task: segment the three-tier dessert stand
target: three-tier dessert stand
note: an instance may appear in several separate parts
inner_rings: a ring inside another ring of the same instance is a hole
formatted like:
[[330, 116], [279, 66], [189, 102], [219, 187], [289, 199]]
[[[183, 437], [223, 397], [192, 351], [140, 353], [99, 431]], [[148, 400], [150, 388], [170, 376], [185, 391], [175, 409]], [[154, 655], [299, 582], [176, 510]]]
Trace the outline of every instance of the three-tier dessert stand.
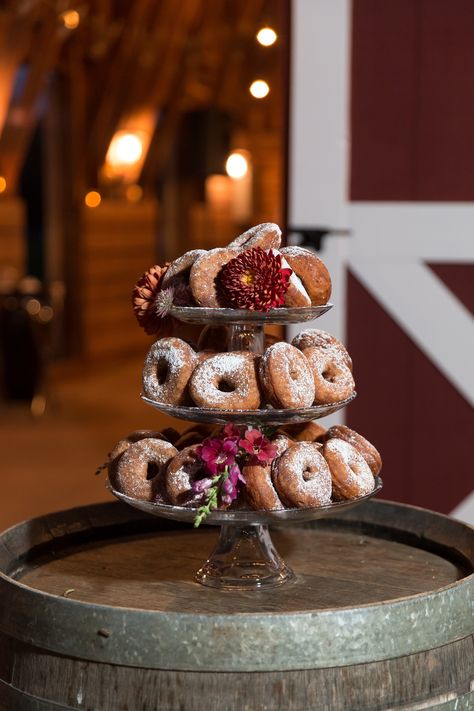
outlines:
[[[377, 494], [382, 488], [381, 478], [376, 476], [374, 489], [367, 495], [357, 499], [338, 502], [315, 508], [296, 508], [271, 511], [261, 511], [235, 508], [213, 510], [206, 518], [206, 524], [220, 526], [220, 534], [214, 550], [196, 574], [196, 580], [201, 584], [222, 590], [256, 590], [279, 585], [294, 579], [296, 575], [276, 551], [271, 539], [269, 525], [299, 524], [325, 517], [350, 509]], [[302, 308], [277, 308], [265, 313], [254, 311], [218, 308], [174, 307], [170, 314], [184, 323], [208, 325], [224, 325], [228, 327], [228, 340], [227, 347], [229, 351], [248, 351], [261, 354], [264, 350], [264, 326], [272, 324], [286, 325], [311, 321], [326, 313], [333, 305], [329, 303], [322, 306]], [[205, 409], [197, 407], [174, 406], [154, 401], [142, 395], [144, 401], [162, 412], [174, 417], [195, 422], [222, 424], [232, 423], [241, 425], [272, 426], [305, 422], [325, 417], [348, 405], [356, 397], [354, 392], [349, 398], [336, 403], [300, 409], [280, 409], [268, 408], [250, 411]], [[136, 500], [112, 489], [114, 495], [129, 505], [156, 516], [182, 521], [193, 522], [197, 509]]]

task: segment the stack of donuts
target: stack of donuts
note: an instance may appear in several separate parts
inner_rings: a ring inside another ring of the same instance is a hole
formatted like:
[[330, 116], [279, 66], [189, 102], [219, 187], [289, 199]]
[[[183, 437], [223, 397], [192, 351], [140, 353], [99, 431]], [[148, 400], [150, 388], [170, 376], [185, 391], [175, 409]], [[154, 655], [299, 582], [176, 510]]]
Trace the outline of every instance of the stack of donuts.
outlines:
[[292, 272], [282, 306], [287, 308], [308, 307], [326, 304], [331, 294], [331, 281], [329, 273], [323, 262], [310, 250], [295, 246], [281, 248], [281, 231], [277, 224], [271, 223], [264, 223], [251, 228], [239, 236], [226, 247], [208, 250], [196, 249], [187, 252], [169, 264], [160, 288], [165, 289], [172, 287], [181, 293], [187, 292], [187, 305], [210, 308], [218, 308], [228, 306], [218, 289], [218, 278], [224, 266], [244, 252], [257, 248], [281, 257], [281, 268], [289, 268]]
[[[245, 480], [237, 500], [232, 503], [231, 507], [273, 511], [289, 508], [309, 508], [325, 506], [335, 501], [351, 500], [369, 494], [375, 486], [374, 477], [379, 473], [382, 464], [380, 455], [372, 444], [359, 434], [344, 425], [334, 426], [327, 430], [314, 422], [284, 426], [278, 429], [272, 439], [276, 453], [274, 459], [264, 465], [244, 466], [243, 473]], [[195, 491], [192, 483], [205, 476], [204, 464], [198, 455], [198, 446], [205, 438], [219, 433], [220, 429], [207, 425], [194, 425], [181, 435], [171, 428], [158, 432], [143, 430], [132, 433], [117, 444], [109, 456], [108, 463], [109, 478], [113, 488], [134, 499], [194, 508], [204, 504], [204, 493]]]
[[184, 341], [174, 337], [163, 338], [153, 344], [146, 358], [143, 373], [143, 391], [146, 397], [156, 402], [172, 405], [194, 405], [201, 408], [232, 411], [257, 409], [270, 406], [276, 409], [296, 409], [336, 403], [345, 400], [353, 394], [355, 386], [352, 371], [352, 361], [345, 347], [332, 335], [317, 329], [309, 329], [298, 334], [291, 343], [277, 342], [268, 346], [262, 355], [243, 351], [223, 352], [218, 353], [209, 350], [197, 351]]

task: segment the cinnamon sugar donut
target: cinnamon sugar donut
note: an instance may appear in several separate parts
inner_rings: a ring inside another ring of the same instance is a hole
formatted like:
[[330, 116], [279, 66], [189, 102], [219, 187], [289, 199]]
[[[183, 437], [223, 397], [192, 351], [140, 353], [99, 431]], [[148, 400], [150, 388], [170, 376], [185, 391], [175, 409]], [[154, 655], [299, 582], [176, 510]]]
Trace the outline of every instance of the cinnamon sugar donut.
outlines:
[[281, 242], [281, 231], [278, 225], [271, 223], [263, 223], [252, 227], [240, 235], [227, 246], [232, 249], [237, 249], [241, 251], [256, 247], [263, 249], [278, 248]]
[[194, 507], [199, 505], [205, 500], [205, 494], [202, 492], [198, 493], [193, 491], [192, 486], [193, 482], [205, 476], [203, 461], [197, 456], [196, 445], [191, 445], [186, 447], [172, 458], [167, 467], [166, 474], [166, 491], [170, 501], [173, 505]]
[[300, 442], [289, 448], [279, 457], [272, 462], [272, 478], [277, 492], [281, 500], [290, 507], [315, 507], [330, 504], [332, 487], [331, 482], [331, 474], [328, 466], [317, 445], [313, 443]]
[[163, 289], [175, 286], [179, 284], [185, 286], [189, 285], [189, 277], [191, 268], [196, 260], [198, 258], [206, 253], [204, 249], [195, 249], [185, 253], [170, 264], [162, 280], [161, 287]]
[[314, 404], [331, 404], [344, 400], [353, 394], [355, 387], [354, 379], [351, 372], [337, 352], [329, 349], [325, 350], [314, 347], [304, 349], [303, 354], [309, 365], [313, 375], [315, 387], [315, 393]]
[[345, 363], [352, 372], [352, 360], [345, 346], [337, 339], [332, 335], [322, 330], [316, 329], [308, 329], [301, 332], [294, 337], [292, 341], [292, 345], [301, 350], [311, 347], [317, 347], [321, 349], [332, 349], [338, 351], [342, 357]]
[[374, 476], [378, 475], [382, 467], [382, 462], [381, 455], [371, 443], [361, 435], [348, 427], [344, 425], [334, 425], [326, 432], [326, 441], [335, 438], [343, 440], [352, 445], [362, 456], [369, 466]]
[[285, 247], [281, 250], [282, 254], [302, 283], [310, 298], [311, 304], [315, 306], [322, 305], [327, 303], [331, 294], [331, 279], [328, 271], [324, 263], [312, 251], [296, 246]]
[[215, 248], [198, 257], [191, 268], [189, 282], [192, 293], [198, 305], [202, 307], [218, 308], [220, 306], [216, 290], [215, 279], [222, 267], [229, 261], [238, 255], [238, 251], [230, 248]]
[[116, 473], [118, 461], [126, 450], [134, 443], [143, 439], [151, 438], [161, 440], [167, 440], [167, 437], [161, 432], [149, 430], [136, 430], [120, 440], [114, 447], [108, 455], [107, 465], [109, 480], [113, 487], [116, 488]]
[[253, 410], [258, 409], [260, 402], [260, 395], [256, 372], [256, 354], [240, 351], [227, 353], [221, 353], [204, 361], [197, 366], [190, 380], [189, 389], [192, 399], [199, 407], [223, 410]]
[[166, 501], [164, 490], [164, 475], [168, 461], [178, 453], [175, 447], [168, 442], [156, 439], [146, 438], [131, 444], [122, 455], [117, 463], [116, 477], [117, 489], [129, 497], [140, 500], [149, 501], [155, 500]]
[[172, 405], [179, 405], [186, 401], [188, 381], [197, 362], [197, 356], [195, 352], [186, 342], [174, 337], [160, 339], [153, 344], [146, 358], [143, 370], [143, 386], [144, 394], [150, 399]]
[[260, 361], [259, 371], [260, 381], [266, 398], [270, 404], [277, 408], [303, 408], [310, 407], [314, 400], [314, 381], [311, 371], [305, 358], [300, 351], [289, 344], [284, 342], [279, 342], [267, 348]]
[[253, 509], [270, 511], [283, 509], [284, 507], [277, 493], [272, 481], [271, 466], [253, 465], [248, 465], [243, 468], [243, 475], [245, 479], [245, 486], [246, 500], [248, 504]]
[[323, 449], [323, 455], [329, 467], [332, 477], [334, 497], [338, 500], [352, 499], [367, 495], [373, 490], [375, 485], [374, 478], [369, 466], [360, 453], [349, 443], [341, 439], [334, 438], [327, 441]]

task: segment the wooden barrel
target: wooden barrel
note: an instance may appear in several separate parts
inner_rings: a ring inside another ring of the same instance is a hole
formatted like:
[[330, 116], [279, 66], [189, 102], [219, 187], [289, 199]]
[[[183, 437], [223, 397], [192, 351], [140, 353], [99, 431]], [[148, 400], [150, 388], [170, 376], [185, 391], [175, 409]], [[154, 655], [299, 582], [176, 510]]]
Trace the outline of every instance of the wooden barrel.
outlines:
[[84, 709], [102, 711], [197, 711], [219, 709], [230, 711], [272, 711], [418, 709], [473, 709], [473, 530], [462, 523], [422, 509], [374, 500], [341, 516], [298, 526], [292, 525], [272, 532], [276, 547], [297, 573], [295, 581], [274, 589], [256, 592], [221, 592], [193, 583], [194, 573], [212, 549], [217, 532], [209, 526], [196, 531], [175, 522], [151, 518], [115, 502], [61, 512], [15, 526], [0, 536], [0, 709]]

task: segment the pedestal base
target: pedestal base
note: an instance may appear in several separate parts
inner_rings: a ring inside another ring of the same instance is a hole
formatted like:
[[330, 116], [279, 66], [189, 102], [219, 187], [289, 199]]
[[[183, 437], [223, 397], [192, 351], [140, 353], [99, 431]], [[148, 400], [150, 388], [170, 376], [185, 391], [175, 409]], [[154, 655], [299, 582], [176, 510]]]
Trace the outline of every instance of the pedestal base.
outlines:
[[196, 580], [201, 584], [222, 590], [255, 590], [277, 586], [294, 578], [294, 573], [285, 563], [274, 548], [267, 526], [261, 525], [240, 526], [236, 525], [222, 525], [220, 535], [215, 549], [209, 558], [196, 575]]

